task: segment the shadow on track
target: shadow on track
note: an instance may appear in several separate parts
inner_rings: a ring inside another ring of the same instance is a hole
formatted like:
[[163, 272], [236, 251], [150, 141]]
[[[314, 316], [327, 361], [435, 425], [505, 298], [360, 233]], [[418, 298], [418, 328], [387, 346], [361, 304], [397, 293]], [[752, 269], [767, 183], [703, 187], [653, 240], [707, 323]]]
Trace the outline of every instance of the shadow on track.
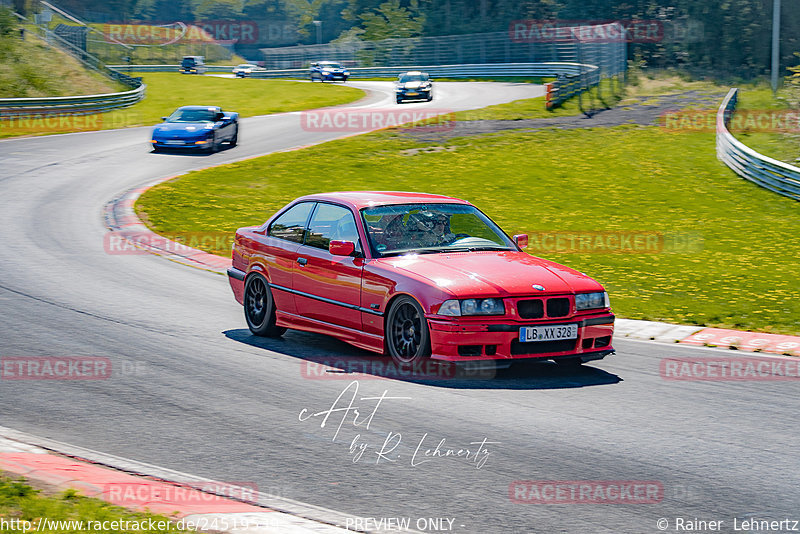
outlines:
[[225, 336], [234, 341], [286, 355], [301, 360], [300, 376], [310, 380], [356, 380], [374, 379], [397, 380], [453, 389], [560, 389], [615, 384], [623, 381], [618, 375], [587, 365], [574, 368], [560, 366], [550, 361], [516, 360], [507, 368], [486, 367], [484, 361], [482, 367], [429, 360], [416, 367], [399, 367], [390, 358], [356, 348], [327, 336], [289, 330], [283, 338], [268, 338], [255, 336], [247, 329], [234, 329], [222, 332]]

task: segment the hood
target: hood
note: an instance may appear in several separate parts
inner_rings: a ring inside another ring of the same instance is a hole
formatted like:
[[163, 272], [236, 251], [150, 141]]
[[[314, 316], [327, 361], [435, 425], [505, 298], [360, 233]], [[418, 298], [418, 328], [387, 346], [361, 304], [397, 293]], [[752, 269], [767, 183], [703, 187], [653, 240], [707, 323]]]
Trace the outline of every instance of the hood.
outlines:
[[212, 130], [212, 128], [206, 128], [209, 123], [200, 122], [196, 123], [163, 123], [155, 126], [154, 133], [167, 134], [184, 137], [192, 137], [197, 136]]
[[399, 85], [403, 88], [408, 89], [418, 89], [422, 86], [428, 82], [418, 81], [411, 81], [409, 82], [402, 83]]
[[[380, 265], [405, 274], [425, 278], [439, 289], [451, 293], [455, 297], [524, 296], [559, 294], [603, 290], [600, 284], [584, 274], [556, 263], [516, 251], [489, 251], [487, 252], [426, 254], [384, 258], [378, 260]], [[545, 291], [533, 290], [534, 283], [543, 286]]]

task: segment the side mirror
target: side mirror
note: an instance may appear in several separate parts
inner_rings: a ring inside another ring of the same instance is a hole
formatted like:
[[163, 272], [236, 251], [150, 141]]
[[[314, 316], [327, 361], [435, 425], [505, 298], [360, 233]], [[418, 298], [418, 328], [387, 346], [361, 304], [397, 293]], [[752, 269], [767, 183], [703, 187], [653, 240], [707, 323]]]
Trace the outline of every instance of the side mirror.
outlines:
[[329, 251], [332, 255], [339, 256], [351, 256], [355, 249], [355, 243], [351, 241], [342, 241], [332, 240], [329, 244]]
[[518, 234], [513, 236], [513, 241], [521, 248], [526, 248], [528, 245], [529, 240], [529, 236], [526, 234]]
[[216, 121], [216, 122], [221, 121], [225, 118], [225, 117], [224, 113], [220, 113], [217, 113], [215, 117]]
[[161, 119], [162, 121], [166, 121], [168, 117], [166, 116], [162, 116]]

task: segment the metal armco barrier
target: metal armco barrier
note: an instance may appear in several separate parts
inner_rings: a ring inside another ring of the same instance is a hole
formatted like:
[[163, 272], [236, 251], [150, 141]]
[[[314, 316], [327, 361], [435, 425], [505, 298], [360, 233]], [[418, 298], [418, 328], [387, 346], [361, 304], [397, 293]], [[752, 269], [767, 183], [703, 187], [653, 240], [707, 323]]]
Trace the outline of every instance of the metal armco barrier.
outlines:
[[144, 98], [146, 86], [139, 81], [139, 87], [125, 92], [94, 95], [59, 97], [37, 98], [22, 98], [0, 99], [0, 118], [63, 114], [78, 115], [97, 113], [127, 107], [136, 103]]
[[728, 93], [719, 108], [716, 118], [716, 146], [718, 159], [724, 163], [740, 176], [776, 193], [795, 199], [800, 201], [800, 168], [776, 160], [763, 155], [751, 149], [739, 141], [729, 132], [728, 127], [736, 107], [738, 96], [738, 88], [733, 88]]
[[[429, 73], [433, 78], [532, 77], [556, 77], [560, 74], [575, 77], [583, 72], [597, 70], [597, 66], [568, 62], [547, 62], [545, 63], [503, 63], [423, 66], [416, 65], [385, 67], [359, 67], [349, 68], [351, 79], [384, 77], [395, 78], [399, 74], [407, 71], [418, 70]], [[250, 77], [257, 78], [287, 78], [308, 79], [309, 69], [279, 69], [253, 72]], [[177, 72], [180, 65], [130, 65], [130, 70], [140, 72]], [[232, 72], [233, 66], [207, 66], [209, 72]], [[111, 65], [110, 68], [120, 70], [129, 68], [123, 65]]]

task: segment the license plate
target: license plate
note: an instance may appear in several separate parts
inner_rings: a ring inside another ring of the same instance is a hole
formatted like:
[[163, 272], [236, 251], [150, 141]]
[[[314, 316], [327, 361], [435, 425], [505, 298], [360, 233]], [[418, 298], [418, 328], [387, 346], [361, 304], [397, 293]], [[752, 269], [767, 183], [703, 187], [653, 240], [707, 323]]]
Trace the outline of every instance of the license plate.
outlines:
[[552, 325], [529, 327], [521, 327], [519, 334], [519, 342], [528, 342], [551, 341], [576, 339], [578, 332], [578, 325], [574, 323], [572, 324]]
[[180, 140], [168, 140], [164, 143], [171, 145], [183, 145], [185, 144], [184, 141]]
[[407, 92], [406, 95], [409, 96], [417, 96], [418, 94], [418, 92]]

